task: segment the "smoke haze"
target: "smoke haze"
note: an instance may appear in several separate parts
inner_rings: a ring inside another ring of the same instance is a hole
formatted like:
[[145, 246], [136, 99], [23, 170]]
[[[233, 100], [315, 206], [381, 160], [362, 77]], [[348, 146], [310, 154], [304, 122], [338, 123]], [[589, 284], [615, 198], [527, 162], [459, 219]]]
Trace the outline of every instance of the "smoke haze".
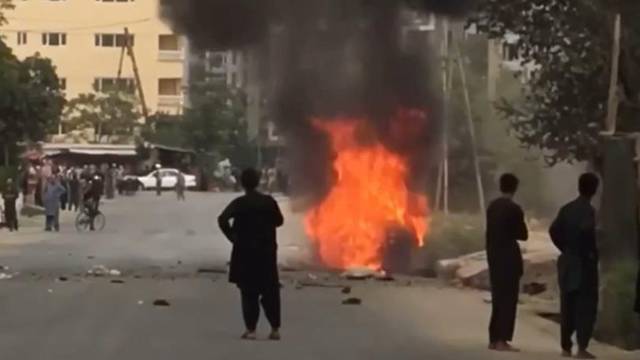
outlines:
[[[431, 147], [435, 144], [439, 114], [439, 98], [433, 95], [429, 85], [430, 67], [441, 67], [436, 55], [423, 50], [410, 51], [402, 43], [402, 18], [404, 9], [460, 15], [472, 4], [472, 0], [417, 0], [413, 1], [367, 0], [316, 0], [312, 1], [290, 0], [161, 0], [163, 13], [177, 31], [187, 35], [195, 47], [208, 50], [236, 48], [251, 46], [262, 48], [270, 45], [270, 61], [275, 63], [270, 69], [273, 80], [269, 87], [273, 118], [286, 136], [293, 188], [298, 192], [316, 199], [324, 196], [331, 183], [331, 155], [326, 137], [310, 123], [312, 118], [329, 118], [337, 116], [358, 117], [369, 121], [377, 140], [382, 141], [385, 146], [410, 160], [412, 186], [423, 192]], [[424, 109], [427, 114], [427, 121], [416, 116], [411, 132], [399, 133], [393, 129], [392, 120], [401, 109]], [[361, 142], [371, 141], [371, 134], [364, 134]]]

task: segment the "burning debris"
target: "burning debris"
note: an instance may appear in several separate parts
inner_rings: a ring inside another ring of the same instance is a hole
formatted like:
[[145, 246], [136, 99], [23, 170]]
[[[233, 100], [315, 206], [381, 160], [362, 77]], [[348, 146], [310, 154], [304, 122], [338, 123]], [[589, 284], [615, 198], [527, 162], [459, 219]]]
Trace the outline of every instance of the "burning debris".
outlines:
[[[289, 149], [288, 160], [294, 195], [307, 199], [309, 203], [305, 223], [307, 233], [315, 245], [320, 259], [327, 266], [340, 269], [363, 267], [374, 270], [385, 268], [386, 254], [393, 249], [391, 232], [397, 229], [409, 234], [411, 246], [421, 246], [428, 229], [429, 203], [424, 195], [430, 156], [434, 156], [433, 147], [437, 141], [440, 100], [431, 93], [429, 86], [429, 53], [423, 47], [409, 48], [403, 44], [404, 19], [409, 11], [434, 12], [450, 15], [460, 15], [473, 4], [474, 0], [325, 0], [303, 1], [271, 0], [161, 0], [163, 14], [177, 30], [186, 34], [195, 47], [206, 50], [244, 48], [254, 53], [272, 78], [262, 80], [272, 97], [268, 102], [279, 129], [286, 136]], [[404, 251], [394, 263], [407, 264], [408, 260]]]

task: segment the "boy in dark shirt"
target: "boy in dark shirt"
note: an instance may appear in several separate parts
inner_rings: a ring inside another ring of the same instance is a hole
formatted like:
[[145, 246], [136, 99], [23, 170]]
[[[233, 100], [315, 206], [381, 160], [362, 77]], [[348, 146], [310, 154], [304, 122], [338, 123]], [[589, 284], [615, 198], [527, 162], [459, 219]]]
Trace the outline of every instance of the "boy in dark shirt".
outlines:
[[229, 281], [237, 285], [241, 292], [243, 313], [246, 331], [241, 338], [252, 340], [256, 338], [256, 329], [259, 317], [261, 303], [272, 329], [270, 340], [280, 340], [280, 335], [279, 331], [281, 323], [280, 287], [277, 263], [277, 252], [276, 229], [283, 225], [284, 219], [277, 203], [271, 196], [260, 193], [256, 190], [260, 182], [260, 175], [255, 169], [248, 169], [241, 174], [241, 183], [245, 191], [244, 195], [232, 201], [218, 218], [219, 227], [233, 245], [230, 268]]
[[590, 354], [587, 349], [592, 336], [596, 319], [598, 303], [599, 275], [598, 268], [599, 256], [596, 244], [596, 213], [591, 201], [599, 186], [599, 178], [593, 174], [583, 174], [579, 180], [579, 197], [562, 208], [550, 229], [550, 236], [556, 247], [562, 252], [558, 262], [558, 276], [561, 293], [561, 336], [562, 354], [566, 357], [571, 357], [573, 344], [572, 337], [576, 332], [579, 350], [576, 358], [585, 359], [595, 359], [594, 355]]
[[502, 196], [492, 202], [487, 210], [486, 243], [492, 294], [492, 311], [489, 332], [490, 342], [489, 349], [500, 351], [519, 351], [510, 345], [514, 335], [520, 280], [523, 274], [523, 262], [518, 240], [525, 242], [528, 238], [528, 231], [525, 223], [523, 210], [512, 200], [519, 186], [519, 180], [513, 174], [505, 174], [500, 179], [500, 188]]

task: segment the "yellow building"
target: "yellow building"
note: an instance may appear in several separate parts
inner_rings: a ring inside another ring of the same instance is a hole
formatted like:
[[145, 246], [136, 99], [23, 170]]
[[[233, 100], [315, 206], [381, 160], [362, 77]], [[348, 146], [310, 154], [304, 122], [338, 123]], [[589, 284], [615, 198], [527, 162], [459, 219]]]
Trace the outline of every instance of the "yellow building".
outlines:
[[[20, 59], [39, 53], [43, 56], [52, 59], [68, 99], [80, 94], [109, 89], [115, 85], [121, 56], [121, 48], [124, 41], [124, 27], [128, 28], [131, 35], [145, 97], [151, 114], [157, 111], [175, 114], [181, 111], [183, 103], [183, 81], [185, 70], [185, 41], [173, 33], [169, 26], [159, 18], [159, 0], [14, 0], [15, 9], [5, 13], [9, 23], [0, 28], [0, 34]], [[129, 58], [125, 57], [121, 81], [133, 92], [135, 83], [132, 63]]]

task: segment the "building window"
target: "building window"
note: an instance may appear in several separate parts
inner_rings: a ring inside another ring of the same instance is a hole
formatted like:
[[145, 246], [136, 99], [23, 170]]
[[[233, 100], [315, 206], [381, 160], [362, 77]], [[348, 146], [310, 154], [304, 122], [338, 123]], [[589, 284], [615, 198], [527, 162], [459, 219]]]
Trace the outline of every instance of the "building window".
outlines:
[[[95, 34], [95, 46], [100, 47], [125, 47], [125, 42], [126, 36], [123, 34]], [[134, 46], [134, 39], [135, 39], [134, 35], [130, 34], [129, 39], [131, 46]]]
[[132, 78], [119, 78], [121, 79], [113, 78], [96, 78], [94, 81], [94, 90], [98, 92], [105, 92], [120, 91], [132, 94], [135, 92], [135, 80]]
[[179, 36], [171, 34], [172, 35], [159, 35], [159, 50], [162, 51], [180, 51], [180, 43]]
[[161, 78], [158, 82], [158, 94], [161, 96], [179, 96], [181, 92], [181, 78]]
[[17, 44], [19, 45], [23, 45], [27, 44], [28, 37], [27, 36], [27, 32], [18, 32], [17, 35]]
[[66, 45], [67, 41], [67, 37], [66, 33], [43, 33], [42, 36], [42, 44], [48, 46], [62, 46]]

